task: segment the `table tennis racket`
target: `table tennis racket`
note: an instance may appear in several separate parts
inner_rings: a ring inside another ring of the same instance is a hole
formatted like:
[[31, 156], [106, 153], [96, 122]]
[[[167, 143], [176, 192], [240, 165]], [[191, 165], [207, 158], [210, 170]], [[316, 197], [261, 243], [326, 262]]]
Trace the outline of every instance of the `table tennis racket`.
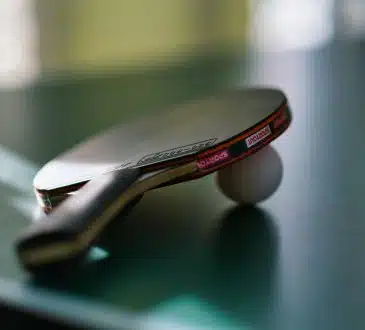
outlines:
[[237, 88], [175, 106], [161, 113], [126, 124], [114, 127], [78, 144], [48, 163], [39, 171], [34, 179], [34, 188], [39, 201], [48, 215], [31, 225], [16, 241], [16, 251], [20, 261], [26, 269], [33, 271], [40, 267], [67, 261], [81, 255], [90, 248], [116, 215], [128, 211], [145, 192], [160, 187], [199, 178], [253, 154], [281, 135], [289, 127], [292, 117], [287, 98], [281, 90], [269, 88]]

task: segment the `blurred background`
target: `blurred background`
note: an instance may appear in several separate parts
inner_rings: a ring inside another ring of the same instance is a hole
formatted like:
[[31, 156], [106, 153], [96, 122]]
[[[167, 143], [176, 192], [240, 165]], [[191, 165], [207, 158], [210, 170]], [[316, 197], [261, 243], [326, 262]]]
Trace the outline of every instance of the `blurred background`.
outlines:
[[[101, 0], [2, 0], [0, 4], [0, 89], [8, 93], [0, 97], [0, 141], [42, 162], [66, 147], [71, 142], [132, 115], [146, 111], [157, 111], [166, 105], [247, 80], [247, 73], [254, 64], [246, 62], [254, 52], [283, 52], [302, 51], [324, 47], [336, 40], [349, 41], [365, 39], [365, 2], [360, 0], [262, 0], [258, 1], [242, 0], [159, 0], [153, 1]], [[22, 142], [6, 123], [14, 120], [28, 123], [22, 129], [22, 137], [33, 141], [37, 138], [43, 140], [45, 136], [57, 135], [57, 139], [52, 141], [52, 153], [46, 145], [41, 155], [22, 148]], [[38, 117], [55, 122], [68, 122], [76, 135], [70, 140], [62, 130], [38, 122]], [[18, 95], [14, 101], [8, 91], [28, 90], [25, 96]], [[86, 117], [82, 125], [72, 124]], [[33, 107], [34, 111], [26, 111], [25, 107]], [[16, 108], [20, 108], [18, 116], [14, 114]]]
[[[99, 130], [138, 114], [160, 110], [168, 105], [231, 85], [243, 83], [250, 84], [251, 71], [258, 69], [255, 61], [257, 52], [266, 54], [266, 58], [274, 57], [281, 52], [305, 51], [323, 48], [337, 40], [349, 42], [365, 39], [365, 2], [360, 0], [262, 0], [258, 1], [240, 0], [158, 0], [151, 2], [140, 0], [129, 1], [107, 0], [2, 0], [0, 4], [0, 110], [0, 142], [37, 162], [43, 163], [75, 142]], [[66, 123], [70, 134], [63, 130]], [[299, 68], [290, 68], [292, 73]]]
[[307, 49], [324, 46], [335, 39], [363, 39], [365, 33], [364, 12], [365, 5], [363, 0], [309, 0], [304, 2], [297, 0], [262, 0], [258, 1], [242, 0], [213, 1], [173, 0], [157, 0], [152, 3], [146, 1], [90, 0], [61, 1], [53, 0], [2, 0], [0, 9], [1, 21], [0, 30], [1, 50], [0, 83], [3, 88], [21, 87], [40, 81], [56, 79], [89, 78], [96, 75], [119, 74], [134, 70], [145, 71], [184, 63], [200, 57], [206, 60], [208, 55], [224, 54], [230, 57], [234, 54], [245, 55], [248, 45], [262, 50], [273, 51], [281, 51]]

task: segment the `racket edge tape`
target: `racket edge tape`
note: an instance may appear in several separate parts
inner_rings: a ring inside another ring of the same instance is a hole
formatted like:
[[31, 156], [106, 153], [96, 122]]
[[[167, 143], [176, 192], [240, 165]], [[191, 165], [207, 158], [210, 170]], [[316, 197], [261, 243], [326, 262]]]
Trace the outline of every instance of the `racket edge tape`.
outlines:
[[[223, 149], [226, 146], [243, 140], [247, 137], [256, 133], [256, 131], [268, 125], [270, 125], [272, 131], [278, 131], [278, 127], [279, 126], [286, 130], [285, 124], [289, 125], [292, 120], [292, 115], [287, 99], [275, 111], [252, 128], [251, 128], [237, 136], [233, 137], [219, 147], [208, 148], [201, 151], [200, 158], [214, 154], [219, 150]], [[45, 213], [51, 213], [60, 203], [76, 194], [78, 190], [82, 188], [88, 181], [77, 183], [69, 187], [62, 187], [48, 191], [35, 188], [34, 189], [39, 204]], [[166, 166], [181, 165], [185, 160], [185, 164], [190, 156], [176, 159], [172, 161], [165, 162], [145, 167], [148, 169], [157, 169]], [[171, 184], [175, 184], [175, 182], [181, 182], [181, 180], [173, 180]], [[277, 121], [280, 124], [276, 127], [272, 127]], [[256, 148], [252, 147], [252, 151], [260, 147], [259, 143]], [[191, 178], [195, 177], [199, 177], [203, 175], [193, 176], [192, 174]], [[191, 161], [195, 159], [190, 157]], [[166, 186], [170, 184], [165, 184], [162, 186]], [[280, 131], [278, 135], [282, 133]]]

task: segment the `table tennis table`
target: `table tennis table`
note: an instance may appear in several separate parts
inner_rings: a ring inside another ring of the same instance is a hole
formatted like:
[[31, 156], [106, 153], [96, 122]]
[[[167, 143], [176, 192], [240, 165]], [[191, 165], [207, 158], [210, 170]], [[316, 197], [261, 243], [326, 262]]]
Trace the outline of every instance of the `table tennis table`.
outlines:
[[[32, 189], [33, 176], [43, 163], [94, 132], [147, 111], [219, 88], [223, 83], [213, 65], [206, 72], [213, 72], [208, 88], [192, 76], [195, 70], [157, 72], [147, 77], [96, 77], [89, 80], [40, 83], [22, 90], [0, 90], [0, 218], [0, 302], [4, 326], [25, 324], [29, 326], [47, 322], [55, 328], [148, 329], [363, 329], [365, 325], [363, 308], [365, 304], [364, 261], [365, 208], [363, 202], [365, 182], [365, 156], [362, 136], [365, 119], [365, 96], [363, 84], [365, 73], [365, 49], [363, 43], [333, 43], [316, 50], [272, 54], [254, 53], [254, 60], [242, 59], [239, 85], [275, 85], [286, 91], [292, 107], [293, 123], [287, 134], [273, 143], [284, 161], [284, 178], [279, 190], [269, 199], [256, 207], [242, 208], [227, 200], [218, 190], [212, 177], [148, 192], [126, 221], [117, 222], [92, 251], [90, 265], [62, 280], [30, 278], [20, 267], [15, 256], [12, 243], [20, 231], [36, 218], [39, 211]], [[127, 93], [133, 88], [141, 88], [139, 95]], [[152, 88], [166, 91], [158, 98]]]

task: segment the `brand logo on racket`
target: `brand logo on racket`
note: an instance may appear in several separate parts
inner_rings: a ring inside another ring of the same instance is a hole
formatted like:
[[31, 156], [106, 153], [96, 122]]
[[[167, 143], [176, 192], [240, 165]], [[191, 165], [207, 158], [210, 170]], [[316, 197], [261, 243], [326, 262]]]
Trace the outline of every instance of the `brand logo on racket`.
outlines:
[[224, 150], [212, 155], [198, 161], [197, 164], [198, 168], [201, 169], [207, 169], [212, 167], [230, 158], [230, 156], [228, 150]]
[[138, 166], [142, 165], [151, 164], [156, 162], [160, 162], [176, 158], [190, 154], [195, 153], [210, 146], [214, 144], [214, 142], [218, 139], [214, 138], [215, 139], [211, 139], [184, 146], [179, 147], [147, 155], [140, 160], [137, 164]]
[[271, 131], [269, 125], [266, 126], [258, 131], [247, 138], [245, 140], [247, 147], [249, 148], [255, 145], [267, 137], [271, 134]]

